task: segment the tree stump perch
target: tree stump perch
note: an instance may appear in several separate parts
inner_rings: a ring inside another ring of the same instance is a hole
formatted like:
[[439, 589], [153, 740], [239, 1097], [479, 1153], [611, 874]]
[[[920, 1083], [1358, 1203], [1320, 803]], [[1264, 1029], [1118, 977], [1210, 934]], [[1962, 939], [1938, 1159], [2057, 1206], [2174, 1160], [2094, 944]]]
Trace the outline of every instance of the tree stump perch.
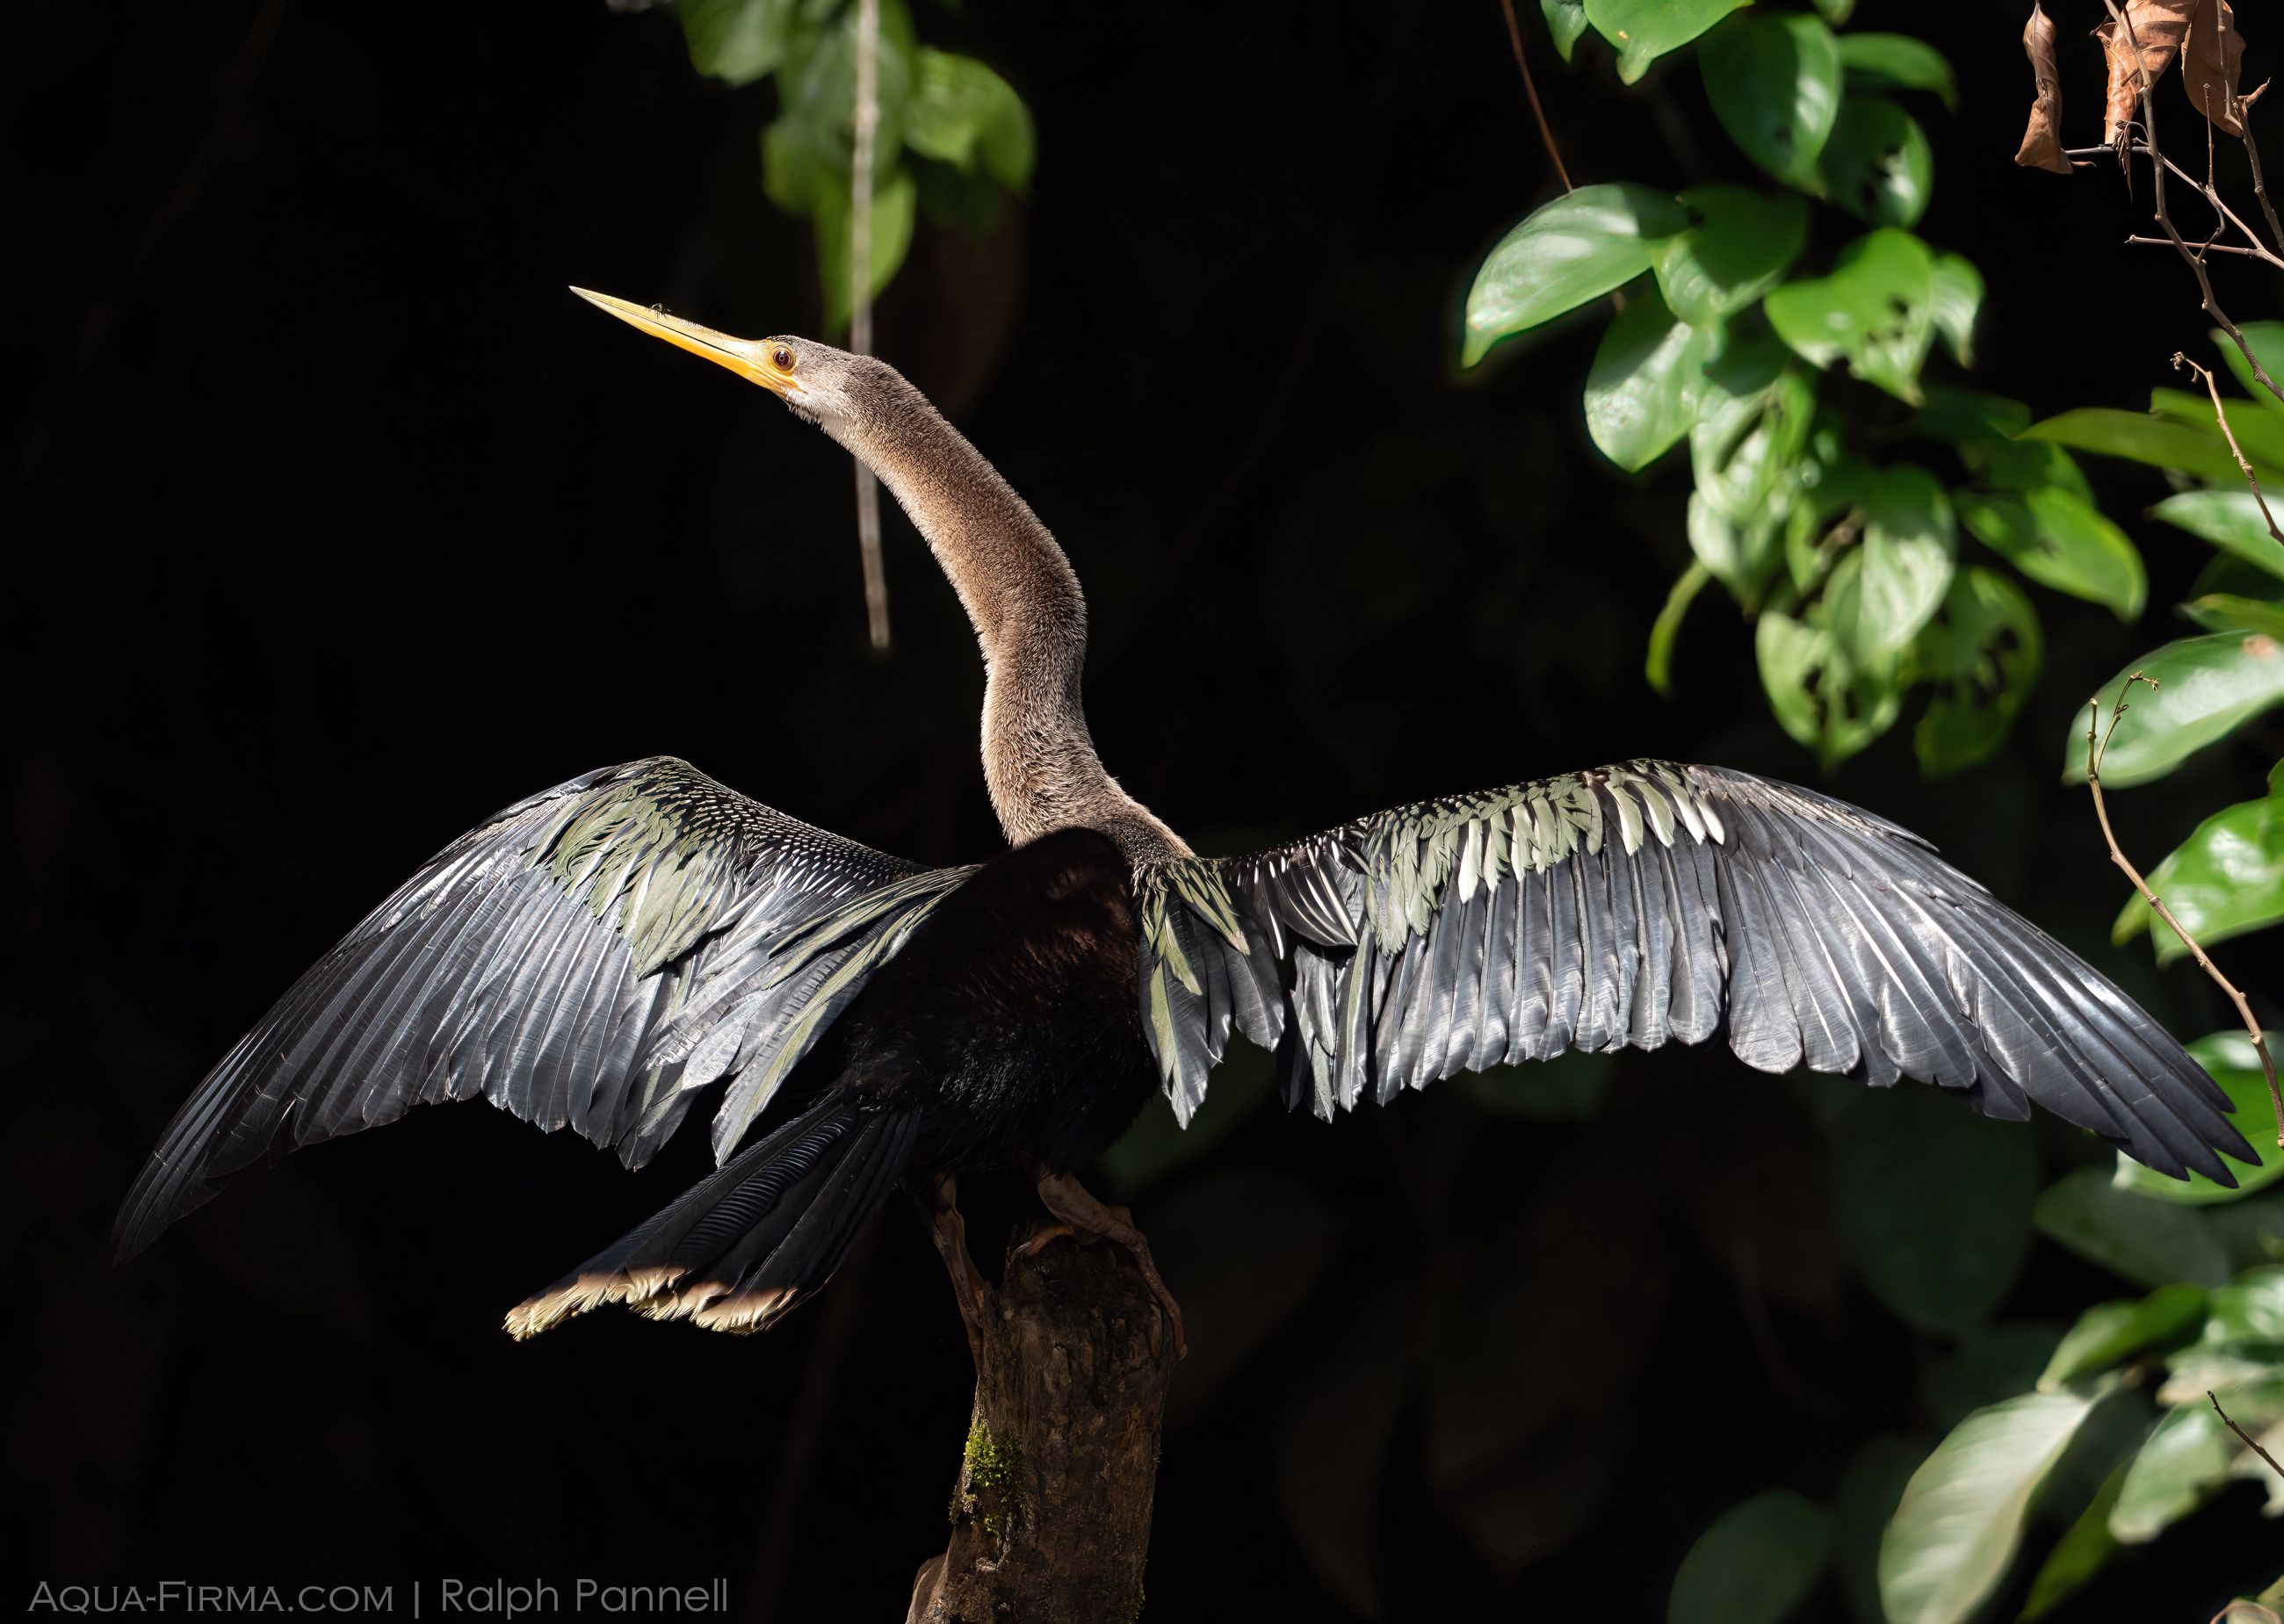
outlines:
[[919, 1569], [906, 1624], [1130, 1624], [1140, 1613], [1156, 1469], [1168, 1389], [1177, 1359], [1173, 1333], [1148, 1285], [1122, 1247], [1060, 1236], [1030, 1255], [1013, 1243], [999, 1286], [982, 1285], [967, 1328], [978, 1374], [973, 1418], [952, 1503], [950, 1548]]

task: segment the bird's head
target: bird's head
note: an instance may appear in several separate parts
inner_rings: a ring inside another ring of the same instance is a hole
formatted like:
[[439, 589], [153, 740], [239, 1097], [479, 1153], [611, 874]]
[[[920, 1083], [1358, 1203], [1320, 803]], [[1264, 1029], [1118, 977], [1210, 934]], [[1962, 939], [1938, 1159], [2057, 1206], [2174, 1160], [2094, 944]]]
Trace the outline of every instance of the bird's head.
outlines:
[[782, 335], [751, 340], [737, 339], [670, 315], [618, 298], [574, 287], [579, 296], [642, 331], [714, 362], [778, 395], [797, 416], [824, 427], [837, 439], [843, 439], [856, 418], [854, 393], [870, 379], [863, 375], [879, 364], [810, 339]]

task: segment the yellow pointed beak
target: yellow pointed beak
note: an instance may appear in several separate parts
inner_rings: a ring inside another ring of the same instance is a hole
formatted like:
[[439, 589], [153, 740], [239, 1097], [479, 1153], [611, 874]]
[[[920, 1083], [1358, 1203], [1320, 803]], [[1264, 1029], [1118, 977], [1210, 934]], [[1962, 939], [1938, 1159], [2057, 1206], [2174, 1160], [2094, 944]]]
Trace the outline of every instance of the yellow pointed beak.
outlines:
[[786, 394], [791, 380], [770, 362], [767, 343], [739, 340], [657, 310], [638, 306], [628, 301], [574, 286], [570, 290], [584, 300], [645, 332], [714, 362], [781, 396]]

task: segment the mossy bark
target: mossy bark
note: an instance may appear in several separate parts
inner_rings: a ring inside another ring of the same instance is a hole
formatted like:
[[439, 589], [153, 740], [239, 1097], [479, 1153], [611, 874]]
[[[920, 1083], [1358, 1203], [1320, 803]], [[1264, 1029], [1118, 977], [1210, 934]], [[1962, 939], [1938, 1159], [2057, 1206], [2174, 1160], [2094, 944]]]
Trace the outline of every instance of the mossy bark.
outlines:
[[953, 1532], [949, 1550], [920, 1569], [907, 1624], [1127, 1624], [1138, 1616], [1165, 1401], [1176, 1357], [1171, 1329], [1124, 1249], [1107, 1242], [1086, 1246], [1062, 1236], [1029, 1256], [1012, 1247], [1001, 1285], [981, 1291], [981, 1313], [968, 1328], [978, 1373], [974, 1417], [951, 1508]]

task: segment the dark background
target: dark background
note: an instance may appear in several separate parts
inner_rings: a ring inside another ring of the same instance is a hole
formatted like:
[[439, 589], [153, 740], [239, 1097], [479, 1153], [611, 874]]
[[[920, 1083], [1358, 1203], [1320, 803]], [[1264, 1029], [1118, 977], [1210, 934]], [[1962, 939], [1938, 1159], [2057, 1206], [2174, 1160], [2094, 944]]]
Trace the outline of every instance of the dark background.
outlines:
[[[844, 1349], [812, 1360], [821, 1311], [748, 1340], [603, 1313], [522, 1347], [497, 1330], [502, 1310], [662, 1204], [704, 1161], [694, 1134], [643, 1173], [484, 1109], [426, 1113], [253, 1177], [122, 1271], [107, 1261], [109, 1214], [160, 1128], [203, 1071], [309, 962], [431, 852], [496, 807], [597, 764], [669, 752], [794, 815], [918, 860], [975, 861], [999, 847], [976, 760], [980, 666], [955, 600], [900, 515], [887, 525], [896, 652], [867, 658], [845, 455], [754, 388], [605, 319], [564, 291], [576, 281], [746, 334], [814, 329], [817, 302], [808, 238], [761, 196], [755, 140], [774, 94], [697, 80], [671, 14], [614, 15], [600, 4], [29, 4], [0, 22], [7, 230], [4, 421], [12, 797], [4, 1003], [8, 1566], [29, 1581], [392, 1581], [500, 1575], [731, 1584], [742, 1610], [778, 1563], [782, 1618], [891, 1618], [943, 1531], [972, 1378], [953, 1305], [916, 1223], [893, 1207], [843, 1311]], [[882, 340], [1056, 529], [1091, 591], [1090, 714], [1112, 770], [1203, 850], [1241, 848], [1412, 798], [1654, 752], [1822, 780], [1767, 719], [1745, 629], [1709, 593], [1683, 633], [1671, 704], [1640, 679], [1645, 635], [1686, 555], [1686, 470], [1620, 476], [1585, 440], [1577, 394], [1601, 323], [1586, 312], [1467, 379], [1454, 371], [1459, 304], [1482, 254], [1550, 188], [1495, 3], [1088, 6], [977, 0], [917, 11], [922, 37], [997, 66], [1035, 111], [1041, 157], [1031, 198], [983, 245], [930, 229], [881, 310]], [[1588, 1125], [1514, 1123], [1430, 1093], [1329, 1127], [1268, 1112], [1217, 1152], [1302, 1180], [1340, 1224], [1323, 1288], [1166, 1448], [1147, 1588], [1153, 1618], [1338, 1619], [1279, 1516], [1276, 1417], [1322, 1339], [1457, 1229], [1524, 1209], [1548, 1181], [1601, 1180], [1635, 1324], [1591, 1473], [1547, 1480], [1585, 1517], [1537, 1561], [1502, 1572], [1422, 1480], [1420, 1410], [1409, 1401], [1364, 1520], [1388, 1618], [1658, 1617], [1681, 1553], [1723, 1508], [1772, 1485], [1823, 1499], [1868, 1431], [1931, 1432], [1913, 1374], [1935, 1351], [1828, 1266], [1821, 1296], [1771, 1305], [1740, 1286], [1695, 1192], [1729, 1144], [1760, 1146], [1794, 1240], [1828, 1230], [1812, 1143], [1787, 1095], [1716, 1052], [1624, 1057], [1610, 1107]], [[1929, 240], [1971, 255], [1990, 282], [1976, 382], [2033, 406], [2141, 405], [2175, 349], [2209, 354], [2185, 270], [2120, 240], [2137, 222], [2111, 169], [2065, 180], [2010, 165], [2030, 93], [2013, 6], [1865, 2], [1854, 24], [1924, 35], [1959, 69], [1962, 112], [1913, 100], [1938, 154]], [[2185, 1036], [2226, 1024], [2203, 985], [2105, 943], [2123, 889], [2056, 761], [2074, 699], [2163, 636], [2206, 549], [2136, 516], [2164, 487], [2149, 470], [2089, 468], [2149, 562], [2153, 608], [2140, 629], [2038, 589], [2049, 669], [2005, 758], [1944, 785], [1919, 783], [1904, 727], [1827, 786], [1905, 823], [2115, 974]], [[1524, 3], [1536, 66], [1576, 177], [1675, 185], [1740, 170], [1686, 53], [1629, 92], [1590, 45], [1565, 74]], [[2284, 1557], [2243, 1484], [2061, 1616], [2201, 1619]], [[2151, 862], [2213, 807], [2255, 792], [2278, 739], [2263, 731], [2116, 804], [2127, 843]], [[2059, 1321], [2124, 1287], [2040, 1240], [2008, 1313]], [[2075, 139], [2092, 140], [2097, 59], [2087, 5], [2060, 11]], [[2257, 939], [2220, 956], [2259, 988], [2274, 960]], [[2228, 280], [2241, 316], [2273, 315], [2272, 287]], [[1815, 257], [1860, 229], [1820, 209]], [[1846, 1616], [1829, 1582], [1804, 1617]], [[2271, 53], [2250, 18], [2249, 84]]]

